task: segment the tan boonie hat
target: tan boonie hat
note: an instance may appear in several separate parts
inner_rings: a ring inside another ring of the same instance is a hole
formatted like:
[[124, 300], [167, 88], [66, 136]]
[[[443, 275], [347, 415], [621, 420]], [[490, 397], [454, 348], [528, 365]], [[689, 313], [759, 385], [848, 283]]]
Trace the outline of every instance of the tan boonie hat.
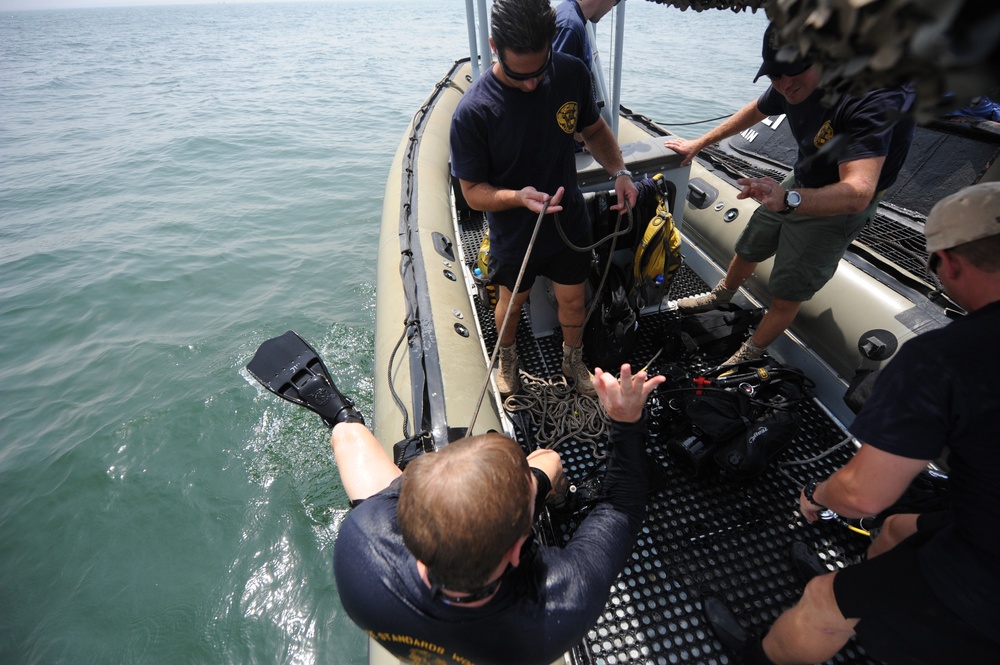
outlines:
[[944, 198], [934, 205], [926, 219], [925, 226], [926, 246], [929, 256], [933, 257], [935, 252], [991, 236], [1000, 234], [1000, 182], [987, 182], [970, 186]]

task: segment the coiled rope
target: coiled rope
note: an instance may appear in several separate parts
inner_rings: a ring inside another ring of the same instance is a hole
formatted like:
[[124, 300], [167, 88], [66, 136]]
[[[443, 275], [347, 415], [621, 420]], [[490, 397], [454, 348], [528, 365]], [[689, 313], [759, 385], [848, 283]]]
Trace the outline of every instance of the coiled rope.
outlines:
[[599, 446], [608, 436], [610, 420], [597, 398], [584, 396], [569, 385], [565, 376], [560, 374], [544, 380], [522, 371], [522, 387], [520, 392], [507, 396], [503, 407], [509, 412], [527, 412], [531, 428], [536, 431], [534, 440], [540, 448], [555, 449], [568, 440], [575, 439], [579, 443], [590, 443], [595, 458], [602, 459], [607, 455], [599, 450]]

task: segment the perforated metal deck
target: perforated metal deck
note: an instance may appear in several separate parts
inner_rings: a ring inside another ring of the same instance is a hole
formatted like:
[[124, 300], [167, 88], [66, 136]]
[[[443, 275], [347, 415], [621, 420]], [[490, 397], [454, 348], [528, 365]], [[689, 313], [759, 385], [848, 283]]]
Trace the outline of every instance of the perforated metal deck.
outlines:
[[[814, 458], [844, 439], [846, 435], [818, 404], [810, 402], [804, 408], [804, 423], [792, 443], [755, 481], [741, 483], [712, 472], [698, 477], [668, 452], [661, 400], [654, 393], [650, 411], [648, 452], [663, 474], [663, 489], [650, 494], [648, 516], [630, 560], [614, 585], [605, 612], [571, 656], [576, 663], [600, 665], [635, 663], [663, 665], [683, 663], [712, 665], [737, 662], [720, 644], [703, 618], [701, 598], [713, 594], [727, 601], [748, 630], [762, 631], [799, 598], [803, 586], [792, 567], [789, 551], [794, 540], [805, 541], [833, 569], [859, 560], [869, 541], [835, 521], [809, 525], [797, 511], [798, 490], [808, 478], [826, 476], [847, 461], [853, 448], [847, 444], [824, 458], [784, 468], [792, 480], [778, 469], [780, 463]], [[560, 370], [561, 340], [559, 333], [533, 340], [526, 307], [517, 330], [520, 360], [523, 370], [541, 377]], [[599, 464], [591, 445], [571, 440], [558, 447], [570, 483], [582, 482]], [[664, 324], [674, 313], [662, 312], [642, 317], [632, 364], [641, 367], [658, 351]], [[483, 235], [484, 219], [475, 214], [461, 223], [464, 257], [475, 257]], [[566, 542], [586, 514], [552, 516], [545, 537], [554, 543]], [[669, 295], [673, 299], [710, 289], [696, 275], [682, 267]], [[830, 662], [845, 664], [873, 663], [853, 641]], [[491, 310], [477, 300], [478, 314], [490, 351], [497, 337]], [[692, 372], [702, 372], [709, 364], [697, 357], [679, 362]], [[519, 438], [527, 450], [534, 449], [533, 431], [520, 431]], [[660, 357], [650, 368], [652, 373], [679, 359]]]

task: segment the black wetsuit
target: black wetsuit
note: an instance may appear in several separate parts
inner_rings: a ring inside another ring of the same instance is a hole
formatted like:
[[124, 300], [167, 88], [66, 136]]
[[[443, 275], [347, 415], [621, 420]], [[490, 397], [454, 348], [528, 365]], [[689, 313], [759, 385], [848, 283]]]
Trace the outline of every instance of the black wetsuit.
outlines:
[[644, 465], [645, 418], [636, 424], [613, 423], [607, 473], [604, 484], [607, 498], [592, 510], [564, 547], [539, 547], [533, 556], [508, 572], [496, 595], [480, 608], [463, 608], [435, 600], [417, 572], [416, 561], [404, 545], [396, 520], [399, 488], [398, 480], [354, 509], [342, 525], [334, 550], [334, 566], [339, 595], [350, 618], [402, 661], [486, 665], [547, 665], [579, 643], [605, 607], [613, 582], [624, 566], [645, 516], [647, 486]]

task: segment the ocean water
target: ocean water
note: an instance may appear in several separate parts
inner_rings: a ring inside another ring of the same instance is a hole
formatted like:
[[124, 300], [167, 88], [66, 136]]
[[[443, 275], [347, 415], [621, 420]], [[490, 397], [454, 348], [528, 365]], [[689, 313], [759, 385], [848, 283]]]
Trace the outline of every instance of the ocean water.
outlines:
[[[373, 257], [379, 231], [382, 193], [393, 153], [411, 117], [454, 60], [468, 54], [463, 2], [455, 0], [337, 0], [310, 4], [224, 4], [0, 13], [0, 632], [0, 663], [365, 663], [367, 641], [339, 606], [329, 558], [347, 502], [319, 419], [259, 389], [242, 369], [262, 340], [293, 328], [317, 345], [341, 386], [371, 412], [375, 297]], [[624, 104], [693, 137], [713, 124], [681, 124], [734, 112], [764, 89], [753, 84], [765, 16], [716, 11], [697, 14], [633, 0], [626, 9]], [[598, 48], [609, 63], [612, 16], [600, 23]]]

